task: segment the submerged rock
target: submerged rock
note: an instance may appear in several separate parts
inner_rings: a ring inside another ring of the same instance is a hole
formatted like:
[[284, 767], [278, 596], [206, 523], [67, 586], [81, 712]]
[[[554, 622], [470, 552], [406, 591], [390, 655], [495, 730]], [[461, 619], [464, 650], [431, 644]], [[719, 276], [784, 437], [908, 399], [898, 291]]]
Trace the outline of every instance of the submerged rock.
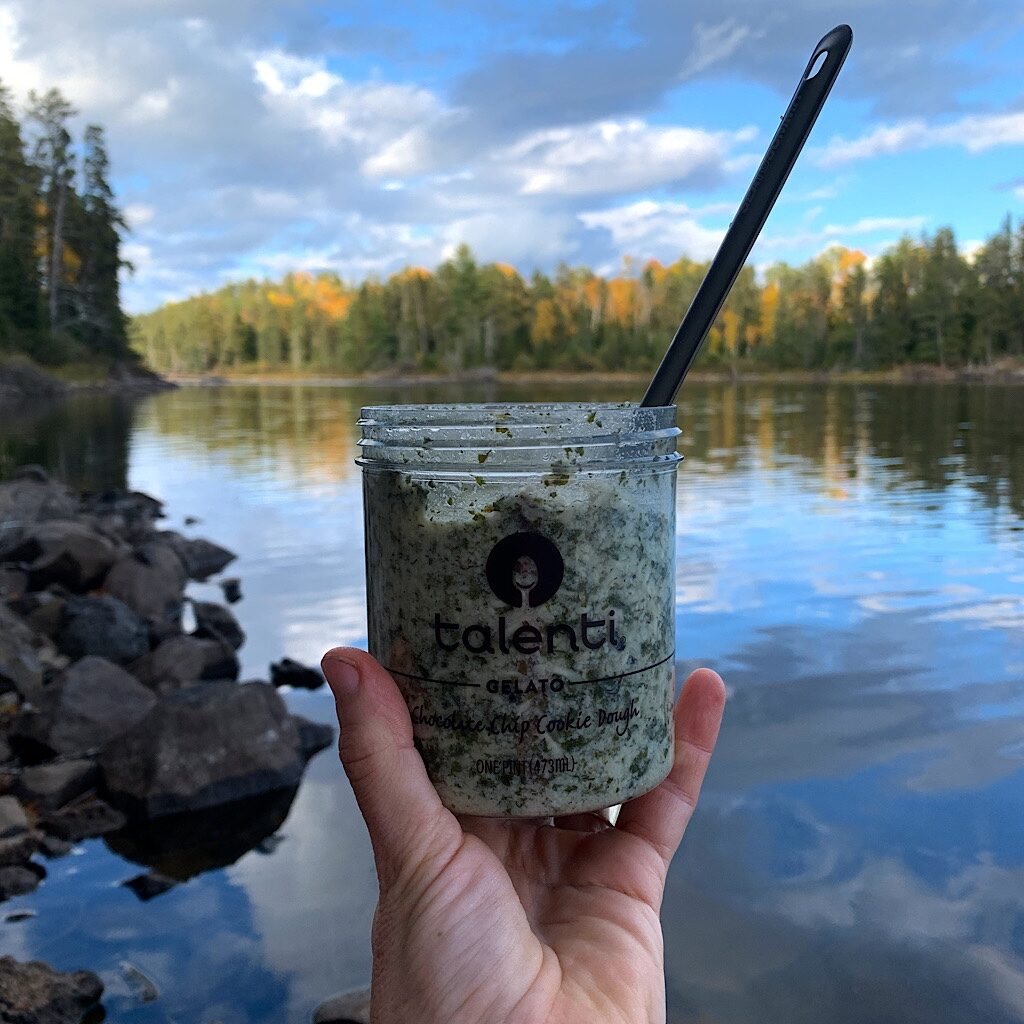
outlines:
[[224, 640], [183, 635], [166, 639], [157, 648], [129, 666], [131, 673], [147, 687], [160, 692], [171, 691], [200, 680], [236, 680], [239, 673], [239, 664], [233, 649]]
[[304, 764], [298, 731], [281, 698], [270, 684], [217, 682], [194, 685], [163, 697], [144, 719], [106, 746], [99, 761], [106, 790], [116, 803], [140, 815], [154, 817], [203, 808], [298, 784]]
[[181, 883], [201, 873], [229, 866], [251, 850], [258, 848], [277, 832], [287, 817], [297, 789], [275, 791], [194, 812], [176, 814], [153, 819], [133, 819], [124, 829], [106, 836], [104, 841], [113, 852], [133, 862], [150, 868], [159, 875]]
[[90, 656], [78, 661], [45, 690], [36, 707], [21, 712], [15, 722], [12, 739], [23, 747], [34, 746], [57, 755], [74, 755], [96, 751], [111, 740], [127, 731], [147, 715], [156, 703], [155, 695], [122, 668], [102, 658]]
[[115, 832], [124, 827], [127, 822], [125, 815], [97, 797], [71, 804], [41, 819], [40, 825], [49, 834], [67, 842], [73, 843]]
[[299, 662], [287, 657], [270, 665], [271, 682], [276, 686], [288, 685], [293, 687], [312, 690], [320, 687], [325, 681], [324, 677], [318, 669], [306, 666]]
[[72, 659], [95, 655], [120, 664], [126, 664], [140, 658], [149, 651], [149, 630], [146, 622], [125, 603], [113, 595], [96, 596], [73, 596], [67, 599], [61, 611], [61, 622], [55, 638], [58, 648]]
[[174, 531], [162, 531], [157, 535], [173, 549], [181, 561], [189, 578], [203, 583], [211, 576], [221, 571], [237, 557], [233, 552], [203, 538], [187, 538]]
[[72, 759], [33, 766], [25, 769], [16, 780], [13, 789], [15, 794], [24, 801], [33, 805], [40, 811], [53, 811], [93, 788], [98, 777], [94, 763], [87, 759]]
[[239, 578], [235, 577], [229, 577], [220, 581], [220, 585], [225, 599], [228, 604], [232, 604], [236, 603], [242, 599], [241, 582]]
[[191, 601], [196, 622], [196, 627], [192, 635], [198, 637], [207, 637], [224, 640], [235, 650], [239, 649], [245, 641], [245, 634], [234, 615], [225, 606], [210, 602]]
[[0, 960], [0, 1019], [9, 1024], [79, 1024], [85, 1014], [99, 1003], [103, 992], [103, 984], [94, 973], [82, 970], [71, 973], [59, 972], [41, 961], [18, 962], [12, 956], [2, 956]]
[[153, 637], [161, 639], [181, 632], [181, 614], [186, 577], [184, 568], [179, 558], [168, 545], [154, 541], [142, 544], [133, 555], [117, 562], [105, 578], [104, 590], [119, 598], [146, 621]]
[[168, 891], [177, 885], [179, 881], [157, 872], [151, 871], [136, 876], [121, 883], [125, 888], [130, 889], [141, 901], [146, 902]]

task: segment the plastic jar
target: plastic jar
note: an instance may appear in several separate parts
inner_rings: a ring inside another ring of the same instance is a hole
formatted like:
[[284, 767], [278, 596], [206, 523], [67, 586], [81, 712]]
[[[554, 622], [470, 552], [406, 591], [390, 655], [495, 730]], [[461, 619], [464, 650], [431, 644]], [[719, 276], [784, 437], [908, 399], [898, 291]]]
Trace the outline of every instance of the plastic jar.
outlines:
[[675, 407], [645, 408], [624, 404], [370, 406], [362, 410], [361, 464], [363, 472], [370, 652], [393, 674], [408, 702], [417, 746], [445, 806], [458, 813], [518, 817], [561, 815], [609, 807], [651, 790], [668, 774], [673, 756], [675, 529], [676, 436]]

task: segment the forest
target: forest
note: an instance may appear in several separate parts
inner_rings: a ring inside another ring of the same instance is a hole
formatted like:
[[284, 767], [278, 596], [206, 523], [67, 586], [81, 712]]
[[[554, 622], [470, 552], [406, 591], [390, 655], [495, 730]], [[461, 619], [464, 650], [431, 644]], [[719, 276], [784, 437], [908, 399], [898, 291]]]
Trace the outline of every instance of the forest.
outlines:
[[[164, 306], [132, 321], [132, 343], [152, 367], [175, 372], [250, 371], [334, 372], [348, 375], [387, 371], [452, 371], [481, 367], [509, 370], [603, 371], [650, 370], [658, 361], [708, 267], [683, 256], [670, 265], [626, 260], [622, 274], [605, 278], [584, 267], [562, 266], [551, 276], [536, 271], [527, 279], [506, 263], [479, 264], [464, 245], [433, 271], [409, 266], [386, 279], [347, 283], [333, 273], [291, 273], [278, 282], [250, 280]], [[834, 246], [801, 266], [771, 265], [759, 277], [751, 266], [744, 267], [700, 357], [704, 367], [786, 369], [882, 368], [914, 362], [954, 367], [1024, 356], [1024, 225], [1007, 220], [976, 252], [961, 252], [949, 227], [915, 239], [906, 237], [870, 261], [860, 251]]]
[[77, 112], [57, 90], [29, 94], [27, 106], [20, 119], [8, 89], [0, 82], [0, 356], [22, 353], [42, 364], [56, 365], [79, 361], [109, 363], [130, 358], [126, 317], [120, 306], [119, 273], [124, 264], [120, 254], [121, 233], [126, 226], [115, 204], [103, 130], [99, 125], [87, 124], [78, 143], [68, 129]]

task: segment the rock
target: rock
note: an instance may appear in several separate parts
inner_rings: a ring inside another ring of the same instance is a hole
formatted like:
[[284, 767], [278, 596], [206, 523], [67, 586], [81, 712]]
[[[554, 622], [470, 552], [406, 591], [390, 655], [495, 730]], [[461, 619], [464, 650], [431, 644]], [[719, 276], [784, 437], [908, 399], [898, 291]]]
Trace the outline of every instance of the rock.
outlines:
[[0, 571], [0, 600], [5, 601], [15, 600], [23, 596], [26, 591], [28, 583], [28, 574], [22, 570], [8, 566], [1, 566]]
[[6, 735], [0, 733], [0, 766], [2, 766], [13, 758], [13, 753]]
[[166, 692], [200, 680], [228, 679], [236, 680], [239, 672], [239, 663], [231, 647], [223, 640], [181, 635], [166, 639], [153, 651], [148, 653], [130, 666], [130, 672], [146, 686], [159, 692]]
[[85, 759], [74, 759], [33, 766], [25, 769], [14, 783], [13, 791], [23, 802], [32, 804], [40, 811], [50, 811], [58, 808], [93, 788], [97, 780], [96, 768], [92, 761]]
[[7, 913], [4, 917], [4, 921], [8, 923], [16, 923], [35, 918], [37, 915], [35, 911], [29, 910], [23, 910]]
[[306, 666], [297, 661], [287, 657], [270, 665], [271, 683], [276, 686], [288, 685], [293, 687], [312, 690], [318, 688], [324, 684], [325, 680], [321, 672], [317, 669]]
[[39, 841], [39, 849], [48, 859], [56, 859], [67, 855], [72, 849], [72, 843], [66, 840], [50, 834], [43, 833]]
[[349, 990], [334, 996], [318, 1006], [314, 1012], [313, 1019], [314, 1024], [370, 1024], [370, 986], [363, 988]]
[[[0, 867], [0, 902], [15, 896], [26, 894], [36, 889], [45, 876], [45, 869], [40, 865], [29, 863]], [[3, 1010], [2, 993], [2, 980], [0, 980], [0, 1010]], [[5, 1021], [11, 1018], [0, 1018]]]
[[0, 839], [0, 868], [12, 866], [24, 866], [34, 854], [40, 845], [39, 838], [35, 832], [25, 832], [24, 834], [6, 839]]
[[13, 691], [26, 700], [39, 692], [43, 682], [43, 666], [36, 650], [35, 637], [30, 627], [0, 601], [0, 693]]
[[34, 745], [58, 755], [74, 755], [96, 751], [114, 738], [126, 732], [146, 716], [156, 703], [156, 696], [125, 670], [102, 658], [89, 656], [76, 662], [57, 680], [48, 687], [34, 709], [22, 711], [16, 720], [11, 734], [16, 746]]
[[240, 579], [236, 577], [229, 577], [220, 581], [220, 585], [226, 601], [230, 604], [238, 603], [242, 598]]
[[132, 818], [125, 828], [106, 837], [104, 841], [113, 852], [124, 858], [151, 868], [159, 874], [181, 882], [201, 873], [229, 866], [273, 836], [286, 820], [297, 790], [279, 790], [197, 811], [147, 819]]
[[143, 1003], [155, 1002], [159, 997], [159, 992], [155, 983], [138, 967], [127, 961], [121, 961], [120, 967], [122, 975], [133, 991], [136, 998]]
[[146, 902], [170, 890], [178, 884], [176, 880], [158, 872], [151, 871], [136, 876], [121, 883], [125, 887], [131, 889], [140, 900]]
[[225, 640], [235, 650], [239, 649], [245, 641], [245, 635], [235, 617], [225, 606], [210, 602], [194, 601], [192, 603], [196, 626], [192, 636], [219, 638]]
[[[71, 519], [78, 513], [80, 505], [79, 500], [66, 486], [50, 479], [46, 474], [42, 472], [43, 479], [33, 475], [20, 476], [16, 473], [14, 478], [0, 483], [0, 524], [24, 524], [51, 519]], [[7, 544], [0, 538], [0, 550], [4, 550]]]
[[134, 545], [143, 543], [153, 537], [155, 521], [164, 515], [162, 503], [145, 493], [118, 489], [96, 494], [83, 495], [83, 508], [105, 529]]
[[184, 525], [189, 526], [198, 524], [202, 521], [197, 517], [192, 515], [188, 515], [184, 517]]
[[14, 480], [32, 480], [39, 483], [47, 483], [51, 481], [51, 476], [44, 467], [38, 464], [25, 464], [15, 469], [10, 478]]
[[30, 827], [29, 821], [21, 804], [15, 796], [0, 796], [0, 839], [5, 839], [17, 836], [28, 832]]
[[297, 715], [292, 716], [298, 732], [300, 747], [303, 757], [307, 760], [320, 751], [332, 745], [334, 740], [335, 732], [333, 728], [326, 724], [313, 721]]
[[39, 590], [52, 583], [59, 583], [76, 592], [84, 591], [100, 582], [118, 557], [118, 548], [107, 538], [83, 523], [66, 520], [51, 520], [30, 525], [22, 531], [20, 542], [5, 554], [8, 559], [20, 562], [29, 576], [29, 585], [32, 590]]
[[161, 639], [181, 632], [181, 614], [186, 577], [184, 568], [179, 558], [168, 545], [154, 541], [146, 543], [137, 549], [134, 555], [117, 562], [107, 575], [104, 584], [105, 591], [122, 600], [146, 621], [154, 638]]
[[154, 817], [205, 808], [265, 792], [296, 786], [304, 769], [298, 731], [281, 698], [270, 684], [215, 682], [188, 687], [163, 697], [147, 716], [128, 731], [109, 743], [100, 756], [100, 766], [106, 790], [115, 802], [143, 816]]
[[184, 566], [186, 573], [190, 579], [202, 582], [223, 569], [237, 557], [234, 553], [205, 539], [199, 538], [193, 539], [185, 537], [174, 531], [161, 531], [157, 536], [172, 547]]
[[34, 853], [38, 845], [37, 836], [31, 831], [29, 821], [21, 804], [12, 796], [0, 797], [0, 867], [5, 867], [23, 865]]
[[135, 661], [149, 651], [149, 630], [146, 622], [130, 607], [115, 596], [103, 595], [99, 596], [72, 596], [65, 602], [62, 612], [61, 624], [55, 639], [58, 648], [72, 659], [88, 656], [98, 656], [119, 664]]
[[30, 629], [37, 634], [41, 634], [52, 640], [56, 638], [61, 628], [67, 596], [60, 587], [53, 587], [43, 591], [28, 593], [12, 602], [11, 606], [14, 611], [21, 616]]
[[127, 821], [125, 815], [102, 800], [95, 798], [74, 803], [44, 817], [40, 823], [42, 828], [51, 835], [72, 843], [118, 831], [126, 825]]
[[0, 958], [0, 1019], [8, 1024], [80, 1024], [85, 1014], [99, 1003], [103, 992], [103, 984], [94, 973], [82, 970], [71, 973], [59, 972], [39, 961], [19, 962], [9, 955]]

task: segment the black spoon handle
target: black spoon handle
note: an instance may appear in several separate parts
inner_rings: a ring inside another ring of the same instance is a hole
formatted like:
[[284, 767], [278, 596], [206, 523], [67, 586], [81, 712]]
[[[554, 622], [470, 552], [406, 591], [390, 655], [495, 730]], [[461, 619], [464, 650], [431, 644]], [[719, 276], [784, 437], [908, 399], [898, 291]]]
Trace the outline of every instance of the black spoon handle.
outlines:
[[817, 44], [773, 139], [737, 212], [641, 403], [647, 407], [670, 405], [723, 305], [732, 286], [778, 197], [832, 88], [852, 44], [852, 30], [845, 24], [830, 30]]

